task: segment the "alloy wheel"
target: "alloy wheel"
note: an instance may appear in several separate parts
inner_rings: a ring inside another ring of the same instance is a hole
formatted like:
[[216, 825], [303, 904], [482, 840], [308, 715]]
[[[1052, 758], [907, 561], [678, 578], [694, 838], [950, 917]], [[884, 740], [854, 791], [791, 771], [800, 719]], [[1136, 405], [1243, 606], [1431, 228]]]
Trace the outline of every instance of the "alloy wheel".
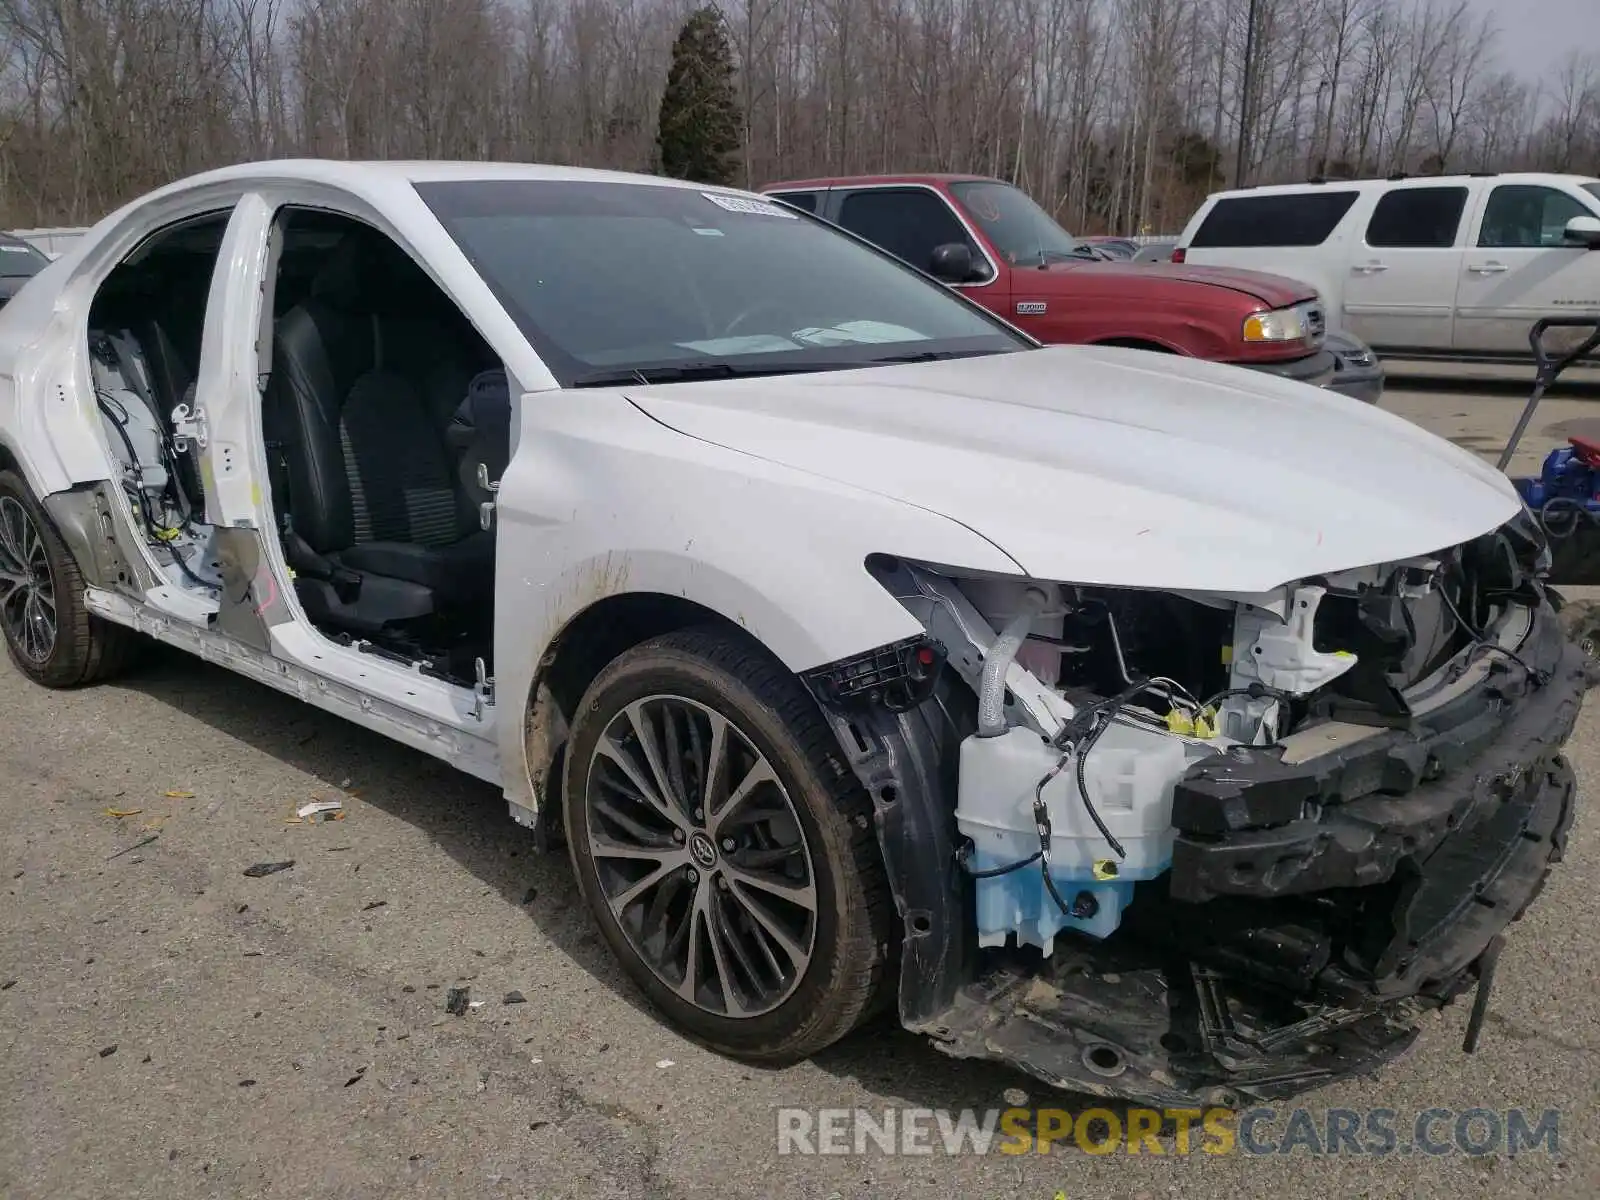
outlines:
[[10, 496], [0, 497], [0, 617], [13, 646], [20, 655], [35, 665], [42, 665], [48, 660], [55, 646], [57, 634], [56, 598], [45, 541], [31, 516], [18, 500]]
[[816, 866], [794, 803], [769, 760], [736, 724], [703, 703], [676, 695], [655, 695], [630, 703], [610, 720], [588, 764], [584, 803], [590, 855], [607, 906], [638, 958], [682, 999], [707, 1012], [730, 1018], [752, 1018], [780, 1006], [802, 982], [815, 947], [818, 900]]

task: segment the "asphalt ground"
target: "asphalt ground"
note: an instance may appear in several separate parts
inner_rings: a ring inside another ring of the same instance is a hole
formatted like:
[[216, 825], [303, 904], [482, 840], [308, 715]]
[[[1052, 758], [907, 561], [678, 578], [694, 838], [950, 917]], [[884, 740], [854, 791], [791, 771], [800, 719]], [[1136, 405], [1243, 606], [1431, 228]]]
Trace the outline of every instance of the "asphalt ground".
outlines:
[[[1170, 1134], [1133, 1152], [1088, 1153], [1070, 1133], [1045, 1154], [1002, 1137], [984, 1155], [885, 1152], [868, 1136], [863, 1154], [778, 1153], [780, 1119], [830, 1128], [821, 1109], [986, 1111], [1021, 1103], [1080, 1112], [1090, 1104], [991, 1065], [951, 1061], [888, 1022], [868, 1028], [800, 1067], [765, 1071], [715, 1056], [674, 1035], [641, 1004], [579, 908], [565, 857], [539, 857], [494, 790], [339, 720], [174, 651], [115, 684], [71, 694], [42, 691], [0, 665], [0, 1184], [0, 1197], [652, 1197], [1108, 1197], [1592, 1197], [1600, 1194], [1600, 824], [1581, 808], [1565, 864], [1509, 940], [1479, 1053], [1461, 1053], [1466, 1003], [1429, 1018], [1417, 1050], [1376, 1077], [1329, 1086], [1259, 1119], [1246, 1146], [1193, 1134], [1186, 1154]], [[1516, 387], [1421, 389], [1392, 390], [1384, 405], [1485, 454], [1499, 449], [1520, 405]], [[1553, 399], [1531, 429], [1525, 461], [1536, 460], [1600, 404]], [[1600, 707], [1590, 706], [1570, 747], [1581, 782], [1600, 778]], [[1511, 1155], [1504, 1144], [1511, 1109], [1533, 1126], [1550, 1111], [1556, 1135]], [[291, 824], [297, 806], [332, 796], [344, 801], [344, 820]], [[1329, 1124], [1352, 1119], [1363, 1134], [1319, 1155]], [[447, 1015], [448, 989], [460, 987], [480, 1006]], [[293, 868], [257, 878], [243, 874], [253, 864], [293, 860]], [[1398, 1131], [1393, 1152], [1381, 1150], [1372, 1122]], [[1418, 1114], [1438, 1155], [1413, 1146]], [[1091, 1150], [1107, 1127], [1083, 1126]]]

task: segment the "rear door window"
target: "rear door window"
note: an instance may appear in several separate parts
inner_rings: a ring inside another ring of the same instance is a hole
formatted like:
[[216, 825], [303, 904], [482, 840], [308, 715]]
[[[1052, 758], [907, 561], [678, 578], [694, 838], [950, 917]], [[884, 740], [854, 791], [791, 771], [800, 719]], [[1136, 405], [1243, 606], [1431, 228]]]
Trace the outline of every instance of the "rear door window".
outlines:
[[839, 224], [890, 252], [917, 269], [925, 271], [930, 268], [934, 249], [943, 244], [960, 243], [977, 252], [963, 225], [943, 198], [924, 188], [883, 188], [853, 192], [846, 196], [840, 209]]
[[1194, 248], [1219, 247], [1273, 247], [1318, 245], [1327, 239], [1356, 200], [1358, 193], [1352, 190], [1230, 197], [1219, 200], [1203, 221], [1190, 244]]
[[1566, 224], [1574, 217], [1595, 215], [1573, 196], [1549, 186], [1528, 184], [1504, 184], [1493, 188], [1485, 208], [1478, 245], [1485, 248], [1535, 248], [1568, 246], [1564, 234]]
[[1467, 187], [1401, 187], [1385, 194], [1377, 203], [1367, 228], [1366, 239], [1368, 246], [1390, 248], [1449, 248], [1454, 244], [1468, 195]]
[[814, 191], [798, 191], [794, 192], [773, 192], [767, 194], [773, 199], [778, 200], [809, 213], [815, 214], [818, 209], [819, 193]]

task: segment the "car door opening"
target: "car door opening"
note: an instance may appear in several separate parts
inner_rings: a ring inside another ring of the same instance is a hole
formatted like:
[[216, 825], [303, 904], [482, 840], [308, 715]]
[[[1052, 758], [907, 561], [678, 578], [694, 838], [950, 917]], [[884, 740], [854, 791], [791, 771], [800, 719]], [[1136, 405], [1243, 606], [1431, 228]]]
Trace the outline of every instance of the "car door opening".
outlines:
[[173, 587], [206, 601], [216, 601], [221, 583], [212, 527], [205, 522], [205, 496], [200, 467], [200, 447], [180, 421], [193, 410], [207, 295], [229, 214], [223, 211], [182, 222], [147, 239], [110, 273], [95, 295], [88, 319], [89, 367], [104, 440], [118, 471], [123, 493], [153, 563]]
[[470, 686], [492, 662], [494, 568], [493, 487], [510, 456], [510, 389], [503, 365], [449, 297], [395, 242], [368, 225], [328, 212], [291, 208], [280, 215], [283, 238], [275, 283], [271, 367], [261, 407], [275, 524], [296, 593], [309, 621], [328, 638], [410, 662], [437, 677]]

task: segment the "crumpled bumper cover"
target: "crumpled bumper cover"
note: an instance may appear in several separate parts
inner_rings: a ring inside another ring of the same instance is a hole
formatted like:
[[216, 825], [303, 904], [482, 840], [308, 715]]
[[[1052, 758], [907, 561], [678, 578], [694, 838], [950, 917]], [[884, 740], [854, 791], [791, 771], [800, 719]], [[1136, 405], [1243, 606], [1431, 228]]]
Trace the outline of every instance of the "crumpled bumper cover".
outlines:
[[1587, 685], [1586, 657], [1567, 639], [1553, 610], [1543, 608], [1519, 657], [1547, 680], [1531, 688], [1523, 669], [1508, 659], [1500, 660], [1488, 683], [1413, 730], [1391, 730], [1301, 764], [1286, 764], [1268, 750], [1249, 751], [1196, 767], [1175, 794], [1174, 822], [1178, 829], [1170, 881], [1173, 898], [1198, 903], [1221, 897], [1278, 898], [1391, 883], [1393, 938], [1377, 956], [1360, 989], [1379, 996], [1406, 995], [1438, 985], [1470, 964], [1500, 930], [1523, 911], [1541, 889], [1550, 864], [1560, 861], [1575, 805], [1575, 780], [1561, 749], [1571, 735]]
[[1532, 903], [1562, 853], [1576, 802], [1573, 771], [1560, 750], [1571, 735], [1589, 679], [1585, 656], [1566, 639], [1554, 609], [1542, 604], [1518, 656], [1543, 681], [1534, 687], [1522, 666], [1508, 659], [1469, 694], [1406, 729], [1380, 730], [1349, 748], [1288, 764], [1270, 747], [1195, 766], [1180, 788], [1174, 819], [1180, 830], [1167, 892], [1138, 919], [1144, 901], [1136, 900], [1120, 935], [1101, 945], [1066, 944], [1041, 964], [1000, 957], [937, 1010], [905, 1024], [928, 1034], [947, 1055], [1002, 1060], [1062, 1088], [1159, 1104], [1226, 1104], [1283, 1098], [1378, 1067], [1407, 1051], [1418, 1037], [1417, 1015], [1466, 991], [1492, 963], [1502, 931]]

